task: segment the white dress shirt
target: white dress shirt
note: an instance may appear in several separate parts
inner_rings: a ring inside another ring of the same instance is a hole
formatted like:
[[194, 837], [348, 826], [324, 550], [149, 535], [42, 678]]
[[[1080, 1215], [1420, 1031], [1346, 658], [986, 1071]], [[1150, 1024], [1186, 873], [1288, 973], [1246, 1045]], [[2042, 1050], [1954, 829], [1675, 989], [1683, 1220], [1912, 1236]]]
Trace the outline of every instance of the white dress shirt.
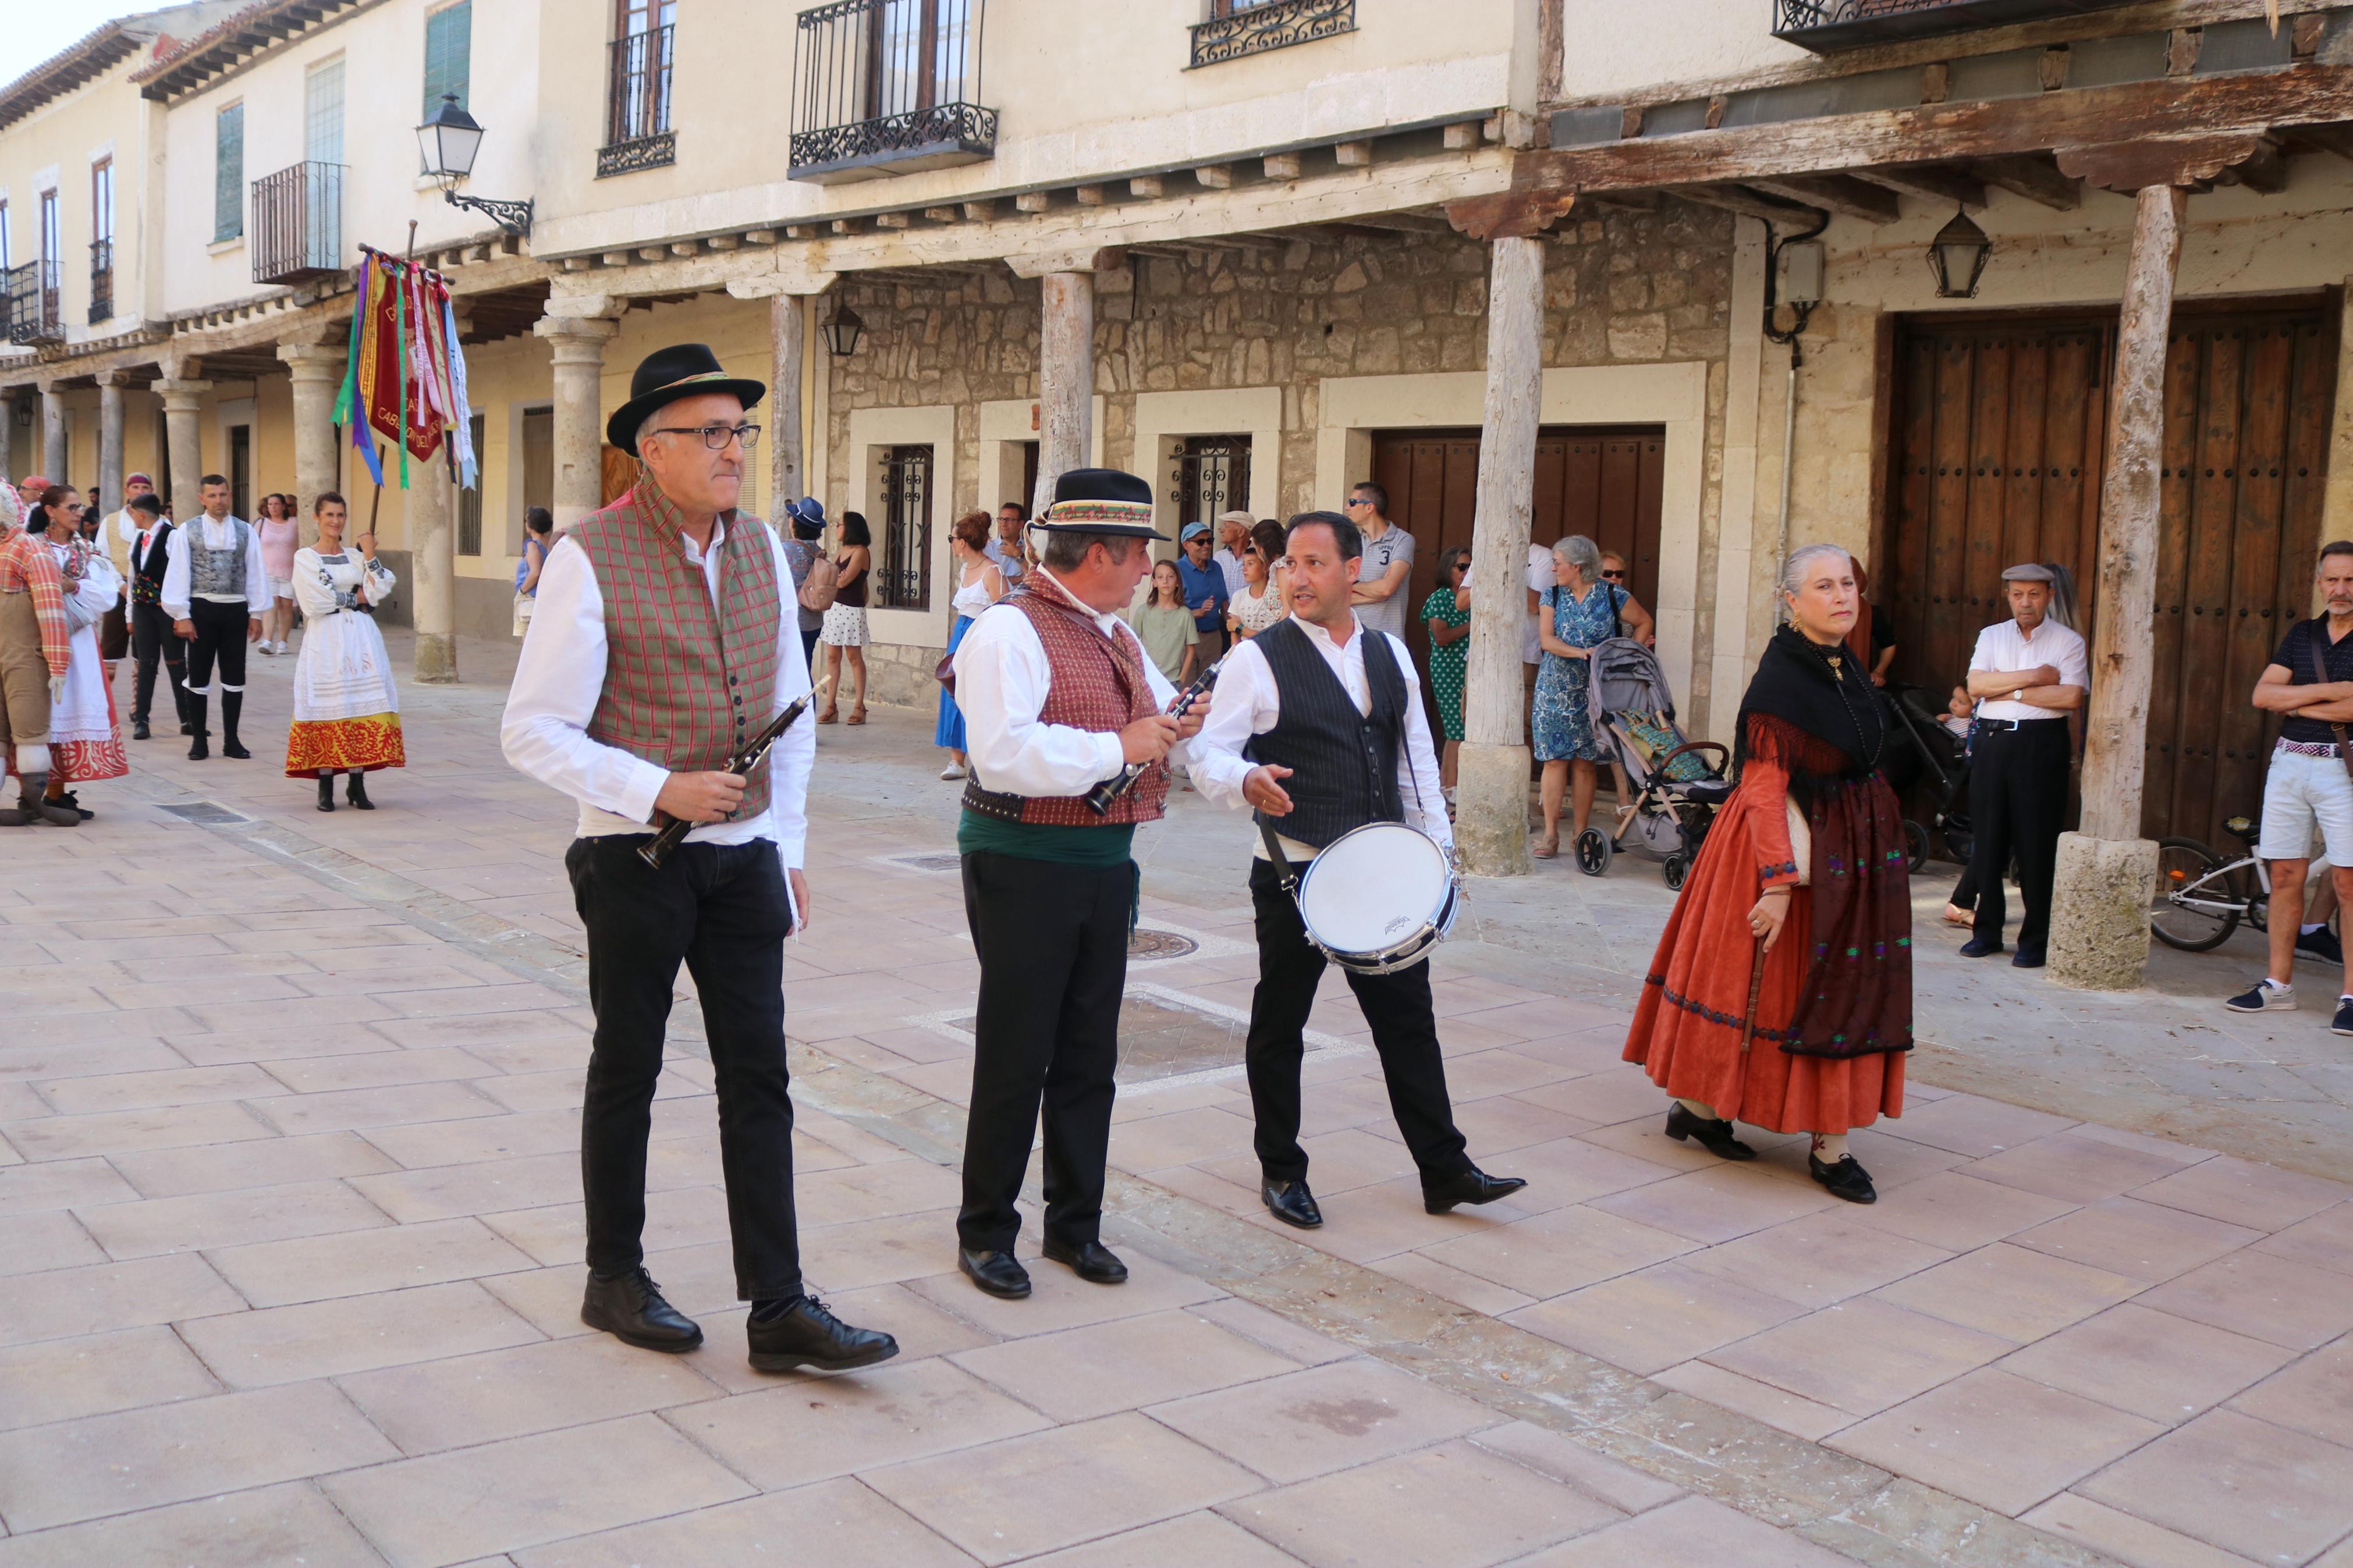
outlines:
[[[1528, 550], [1525, 585], [1529, 592], [1540, 595], [1556, 584], [1556, 575], [1553, 567], [1554, 554], [1550, 547], [1532, 542]], [[1523, 661], [1527, 664], [1539, 664], [1542, 657], [1540, 633], [1549, 613], [1540, 605], [1526, 615], [1523, 641]]]
[[[1405, 821], [1451, 848], [1451, 832], [1440, 784], [1439, 767], [1411, 656], [1400, 638], [1387, 633], [1372, 634], [1353, 616], [1354, 631], [1342, 645], [1322, 627], [1299, 618], [1298, 626], [1338, 679], [1360, 713], [1370, 713], [1371, 698], [1363, 649], [1366, 635], [1385, 636], [1406, 688], [1405, 731], [1398, 756], [1398, 786]], [[1191, 779], [1210, 802], [1230, 807], [1243, 807], [1242, 784], [1256, 764], [1241, 753], [1250, 738], [1273, 729], [1280, 716], [1276, 679], [1255, 638], [1232, 650], [1220, 670], [1208, 717], [1192, 744]], [[1283, 836], [1280, 840], [1286, 856], [1303, 864], [1319, 852], [1313, 847]], [[1255, 848], [1259, 858], [1267, 858], [1262, 839]]]
[[[194, 521], [174, 528], [166, 542], [166, 569], [159, 592], [160, 604], [174, 620], [188, 619], [192, 574], [189, 559], [191, 531], [201, 529], [207, 549], [225, 550], [235, 547], [237, 527], [246, 526], [250, 533], [246, 552], [246, 591], [242, 596], [256, 616], [270, 603], [259, 535], [235, 517], [216, 521], [202, 512]], [[216, 602], [232, 603], [237, 601], [214, 595]]]
[[[1125, 766], [1120, 734], [1039, 721], [1051, 680], [1051, 662], [1028, 615], [1001, 600], [977, 616], [955, 654], [955, 700], [965, 718], [966, 749], [973, 773], [984, 790], [1031, 797], [1080, 796]], [[1132, 628], [1114, 613], [1096, 612], [1094, 622], [1106, 637], [1127, 643], [1142, 666], [1157, 709], [1164, 710], [1174, 701], [1176, 689], [1156, 668]], [[1080, 603], [1051, 573], [1040, 565], [1035, 572]], [[1172, 765], [1185, 760], [1182, 742], [1171, 752]]]
[[[548, 553], [501, 728], [502, 750], [511, 765], [579, 801], [579, 837], [651, 832], [656, 797], [670, 773], [660, 765], [591, 738], [586, 732], [602, 693], [609, 652], [603, 602], [593, 566], [584, 550], [566, 535]], [[786, 730], [769, 752], [770, 805], [757, 816], [695, 826], [685, 841], [734, 846], [765, 837], [776, 843], [783, 868], [804, 865], [807, 789], [816, 750], [814, 725], [804, 721]], [[768, 719], [810, 690], [786, 563], [774, 530], [769, 530], [780, 596], [775, 693]], [[701, 569], [715, 605], [724, 521], [715, 523], [707, 553], [681, 536], [688, 560]]]
[[[1987, 626], [1978, 635], [1968, 668], [1970, 672], [2027, 671], [2047, 664], [2059, 670], [2059, 685], [2088, 689], [2088, 663], [2084, 641], [2078, 633], [2046, 617], [2030, 638], [2021, 631], [2014, 617]], [[2004, 698], [1981, 700], [1978, 717], [1992, 721], [2064, 721], [2066, 713]]]

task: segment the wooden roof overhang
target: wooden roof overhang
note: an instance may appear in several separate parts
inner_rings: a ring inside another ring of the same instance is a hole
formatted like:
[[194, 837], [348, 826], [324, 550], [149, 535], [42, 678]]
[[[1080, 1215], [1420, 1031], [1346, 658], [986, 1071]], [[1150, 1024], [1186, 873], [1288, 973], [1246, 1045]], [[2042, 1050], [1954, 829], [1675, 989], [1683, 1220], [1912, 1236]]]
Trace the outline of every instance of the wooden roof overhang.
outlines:
[[144, 46], [149, 36], [130, 30], [120, 20], [107, 22], [62, 51], [0, 89], [0, 127], [16, 122], [41, 106], [90, 81]]
[[164, 101], [205, 85], [259, 53], [301, 35], [352, 6], [374, 4], [377, 0], [257, 0], [132, 76], [146, 98]]

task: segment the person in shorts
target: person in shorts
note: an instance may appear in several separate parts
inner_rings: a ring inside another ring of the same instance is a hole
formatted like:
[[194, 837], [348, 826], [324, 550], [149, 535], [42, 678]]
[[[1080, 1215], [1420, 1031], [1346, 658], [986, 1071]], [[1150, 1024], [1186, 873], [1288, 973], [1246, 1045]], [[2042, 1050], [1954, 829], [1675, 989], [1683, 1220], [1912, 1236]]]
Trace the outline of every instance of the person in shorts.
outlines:
[[[2255, 686], [2252, 700], [2257, 710], [2284, 716], [2266, 776], [2257, 857], [2268, 863], [2272, 899], [2267, 973], [2256, 985], [2225, 1003], [2238, 1013], [2296, 1009], [2292, 971], [2303, 918], [2306, 883], [2316, 835], [2323, 844], [2338, 900], [2353, 900], [2353, 778], [2340, 737], [2353, 721], [2353, 542], [2337, 541], [2325, 545], [2318, 560], [2317, 586], [2326, 605], [2325, 616], [2292, 625]], [[2337, 1035], [2353, 1036], [2353, 966], [2346, 970], [2331, 1027]]]

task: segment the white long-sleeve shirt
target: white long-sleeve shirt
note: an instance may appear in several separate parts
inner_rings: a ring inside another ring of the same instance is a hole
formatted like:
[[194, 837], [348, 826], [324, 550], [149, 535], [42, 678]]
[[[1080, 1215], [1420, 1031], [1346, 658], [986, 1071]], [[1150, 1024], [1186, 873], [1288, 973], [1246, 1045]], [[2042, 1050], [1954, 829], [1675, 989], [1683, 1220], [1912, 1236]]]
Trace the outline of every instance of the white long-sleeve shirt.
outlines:
[[[1052, 679], [1047, 651], [1026, 614], [1002, 601], [976, 616], [955, 656], [955, 700], [965, 720], [966, 751], [976, 777], [984, 790], [1035, 797], [1079, 796], [1121, 771], [1125, 762], [1119, 734], [1044, 723], [1039, 720]], [[1095, 623], [1107, 637], [1126, 642], [1141, 664], [1158, 708], [1164, 710], [1174, 700], [1175, 689], [1155, 667], [1131, 627], [1116, 614], [1096, 612]], [[1171, 763], [1184, 762], [1185, 742], [1171, 752]], [[1033, 570], [1070, 594], [1043, 566]]]
[[[234, 547], [240, 520], [230, 517], [216, 521], [201, 512], [188, 523], [175, 527], [166, 541], [166, 570], [159, 590], [159, 600], [165, 612], [175, 620], [189, 618], [192, 575], [189, 556], [192, 531], [202, 530], [206, 549], [226, 550]], [[259, 533], [254, 531], [248, 541], [246, 555], [245, 601], [256, 616], [270, 604]]]
[[[1370, 713], [1371, 695], [1365, 666], [1364, 639], [1368, 634], [1385, 637], [1406, 687], [1405, 726], [1398, 761], [1398, 789], [1406, 822], [1450, 848], [1452, 841], [1435, 752], [1411, 656], [1401, 639], [1388, 633], [1372, 633], [1352, 615], [1352, 632], [1342, 644], [1324, 629], [1301, 618], [1297, 626], [1340, 681], [1360, 713]], [[1191, 779], [1211, 803], [1245, 809], [1241, 785], [1256, 765], [1241, 753], [1251, 736], [1271, 731], [1280, 717], [1280, 696], [1275, 677], [1255, 638], [1233, 649], [1221, 667], [1208, 719], [1192, 745]], [[1314, 847], [1279, 835], [1286, 857], [1303, 864], [1318, 852]], [[1255, 849], [1259, 858], [1267, 858], [1262, 840]]]
[[[560, 538], [542, 569], [534, 608], [500, 730], [502, 750], [511, 765], [580, 802], [577, 833], [582, 837], [650, 832], [656, 799], [670, 772], [659, 764], [589, 737], [586, 731], [602, 694], [609, 653], [603, 604], [593, 564], [577, 543]], [[770, 838], [786, 869], [805, 864], [807, 790], [816, 751], [814, 725], [805, 721], [786, 731], [769, 752], [770, 805], [757, 816], [695, 826], [686, 842], [731, 845]], [[789, 569], [771, 528], [776, 581], [780, 585], [777, 667], [770, 719], [812, 687], [797, 627]], [[681, 538], [690, 562], [699, 566], [716, 605], [719, 593], [718, 568], [725, 525], [715, 523], [710, 551], [698, 554], [691, 540]]]

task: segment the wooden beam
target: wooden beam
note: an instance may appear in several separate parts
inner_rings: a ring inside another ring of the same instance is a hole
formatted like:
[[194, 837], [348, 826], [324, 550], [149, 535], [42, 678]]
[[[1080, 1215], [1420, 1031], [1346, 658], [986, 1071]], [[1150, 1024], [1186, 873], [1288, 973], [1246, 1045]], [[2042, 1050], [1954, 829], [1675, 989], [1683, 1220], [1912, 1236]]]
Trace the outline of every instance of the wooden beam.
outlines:
[[1481, 143], [1481, 127], [1478, 121], [1461, 121], [1447, 125], [1443, 129], [1442, 140], [1444, 148], [1449, 151], [1463, 151], [1474, 149]]
[[1970, 171], [1989, 184], [2054, 210], [2073, 210], [2081, 202], [2081, 183], [2059, 171], [2054, 163], [2044, 154], [2020, 154], [1979, 159], [1968, 165]]
[[1085, 184], [1074, 187], [1073, 194], [1076, 202], [1082, 206], [1101, 206], [1105, 205], [1107, 200], [1105, 187], [1100, 184]]
[[2276, 194], [2284, 188], [2286, 177], [2286, 159], [2277, 142], [2266, 138], [2261, 139], [2257, 150], [2243, 162], [2226, 169], [2217, 176], [2217, 184], [2238, 184], [2263, 194]]
[[996, 217], [996, 201], [988, 198], [965, 200], [961, 205], [963, 214], [965, 219], [976, 222], [990, 222]]
[[728, 252], [738, 248], [741, 242], [738, 237], [731, 235], [720, 235], [707, 237], [703, 243], [712, 252]]
[[874, 222], [878, 227], [890, 230], [904, 230], [912, 227], [912, 215], [905, 212], [886, 212], [875, 216]]
[[1233, 183], [1233, 174], [1230, 164], [1206, 164], [1192, 170], [1196, 181], [1205, 188], [1219, 190], [1231, 189]]
[[2336, 124], [2306, 126], [2295, 129], [2292, 138], [2296, 143], [2316, 150], [2328, 153], [2353, 162], [2353, 125]]
[[1757, 187], [1771, 194], [1785, 195], [1794, 201], [1822, 207], [1834, 213], [1876, 224], [1892, 223], [1901, 217], [1900, 205], [1895, 195], [1883, 187], [1838, 174], [1815, 175], [1791, 175], [1774, 180], [1755, 182]]
[[1301, 158], [1296, 153], [1266, 154], [1262, 160], [1262, 172], [1268, 179], [1293, 180], [1301, 177]]
[[1050, 204], [1049, 194], [1044, 192], [1018, 193], [1014, 199], [1015, 208], [1020, 212], [1029, 214], [1040, 214], [1049, 210]]
[[923, 208], [923, 216], [933, 222], [951, 225], [962, 221], [966, 216], [958, 206], [947, 205]]
[[1968, 210], [1984, 210], [1989, 199], [1985, 183], [1957, 170], [1939, 165], [1926, 164], [1896, 168], [1883, 167], [1851, 171], [1852, 177], [1935, 202], [1953, 204]]
[[1830, 215], [1823, 209], [1736, 184], [1673, 188], [1669, 194], [1688, 201], [1756, 217], [1770, 224], [1782, 224], [1791, 227], [1810, 226], [1826, 221]]
[[1443, 217], [1417, 213], [1392, 212], [1363, 215], [1350, 218], [1349, 222], [1357, 226], [1408, 233], [1427, 234], [1452, 232], [1452, 226]]
[[1645, 214], [1657, 211], [1662, 199], [1661, 193], [1653, 191], [1613, 191], [1582, 198], [1582, 204], [1599, 211]]
[[1373, 160], [1373, 143], [1367, 140], [1337, 142], [1333, 149], [1336, 161], [1341, 167], [1368, 167]]
[[2221, 135], [2151, 138], [2057, 148], [2056, 156], [2061, 170], [2106, 190], [2130, 194], [2156, 184], [2187, 188], [2211, 185], [2227, 173], [2268, 157], [2275, 175], [2278, 159], [2276, 146], [2261, 135], [2251, 132]]
[[1153, 175], [1132, 176], [1128, 183], [1131, 196], [1156, 199], [1164, 195], [1164, 182], [1162, 176]]

